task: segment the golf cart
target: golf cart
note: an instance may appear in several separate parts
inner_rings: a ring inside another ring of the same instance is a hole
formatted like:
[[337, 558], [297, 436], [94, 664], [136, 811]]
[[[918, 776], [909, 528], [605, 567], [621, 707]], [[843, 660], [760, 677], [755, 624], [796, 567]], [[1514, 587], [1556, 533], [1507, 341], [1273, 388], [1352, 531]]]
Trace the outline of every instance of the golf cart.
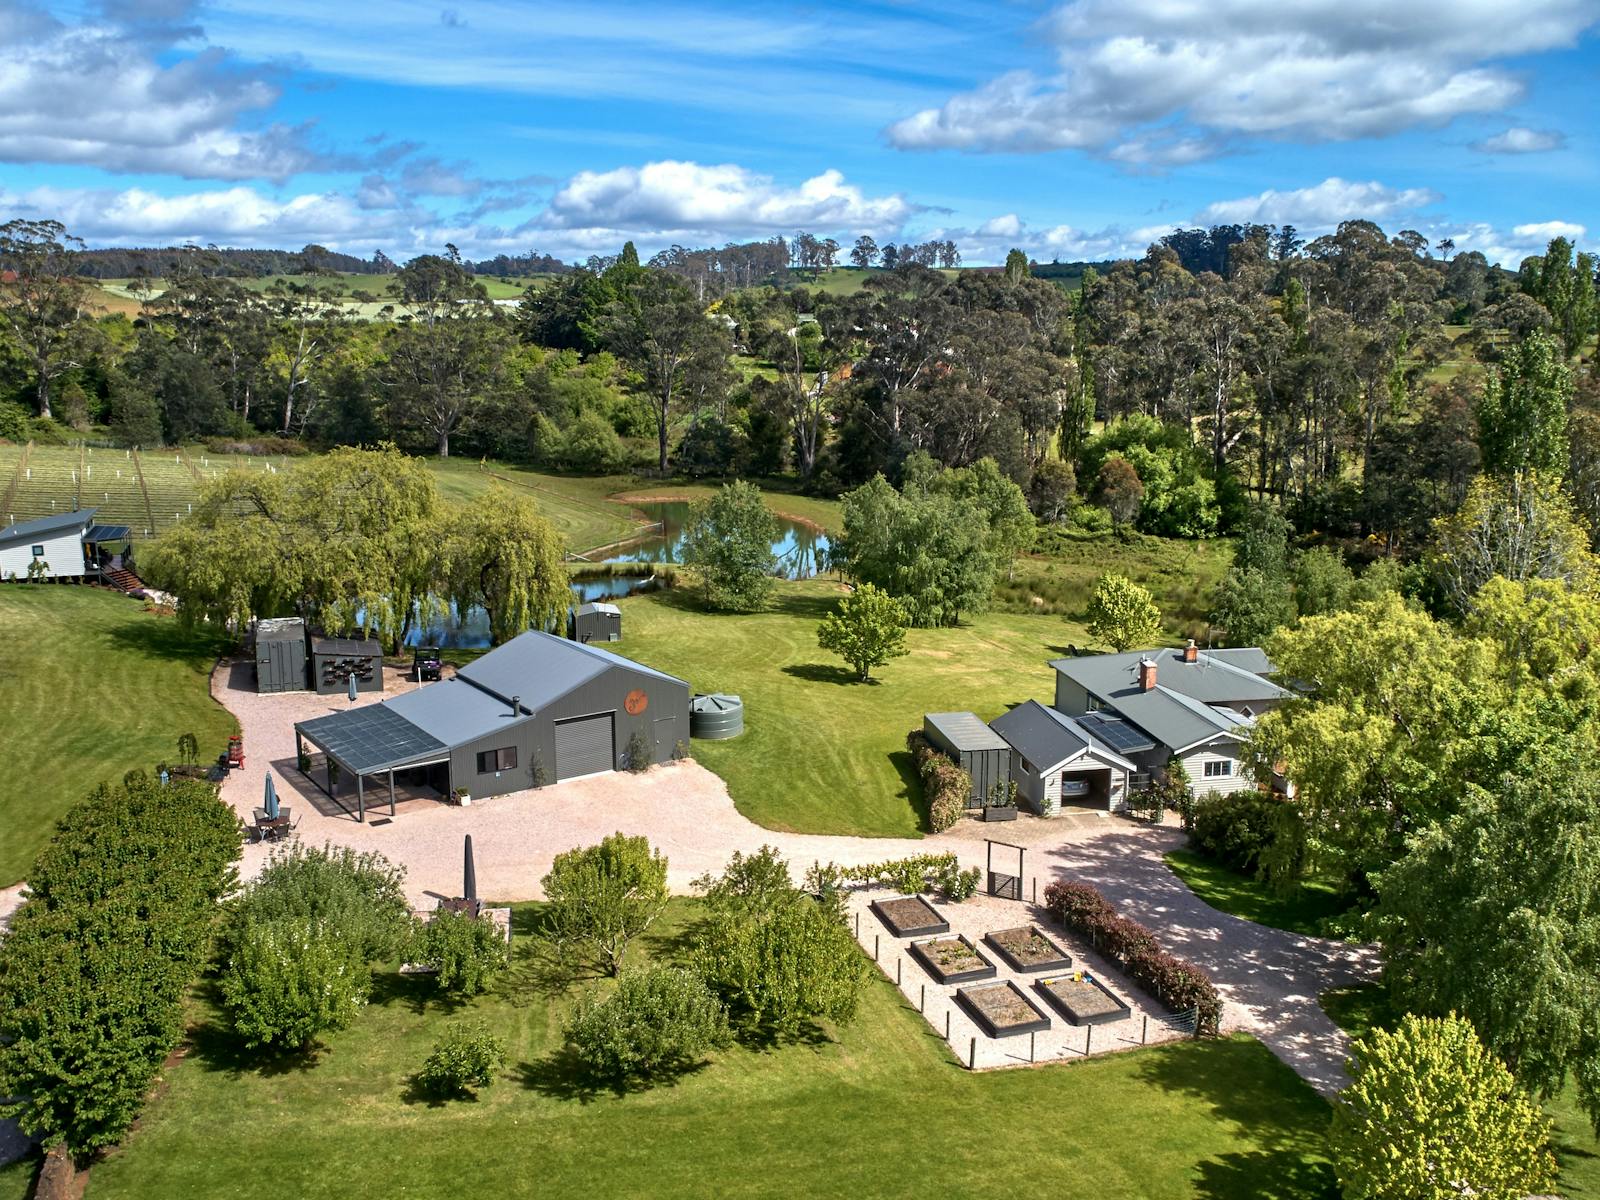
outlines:
[[442, 665], [439, 646], [420, 646], [415, 648], [413, 663], [414, 678], [419, 682], [440, 681], [442, 674]]

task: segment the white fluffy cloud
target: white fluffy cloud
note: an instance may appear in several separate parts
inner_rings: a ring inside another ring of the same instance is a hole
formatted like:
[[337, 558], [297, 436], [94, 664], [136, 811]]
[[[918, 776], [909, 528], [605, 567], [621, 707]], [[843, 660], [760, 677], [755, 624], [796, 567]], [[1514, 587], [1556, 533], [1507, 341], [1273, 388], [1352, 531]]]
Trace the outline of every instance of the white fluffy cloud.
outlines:
[[1495, 154], [1525, 154], [1545, 152], [1563, 148], [1566, 143], [1565, 135], [1556, 130], [1537, 130], [1524, 127], [1511, 127], [1502, 132], [1471, 144], [1471, 148], [1482, 153]]
[[95, 245], [140, 245], [185, 243], [296, 248], [311, 242], [342, 248], [370, 247], [392, 239], [414, 240], [407, 215], [397, 209], [382, 211], [362, 207], [356, 199], [337, 193], [304, 193], [277, 200], [245, 185], [164, 196], [139, 187], [120, 190], [41, 187], [19, 192], [0, 191], [0, 211], [60, 219], [71, 232]]
[[1524, 95], [1522, 79], [1497, 63], [1508, 57], [1570, 45], [1600, 17], [1595, 0], [1414, 0], [1406, 5], [1383, 0], [1073, 0], [1045, 19], [1043, 33], [1055, 46], [1060, 72], [1045, 80], [1028, 71], [1013, 72], [889, 126], [888, 139], [900, 148], [1032, 152], [1071, 148], [1093, 151], [1130, 164], [1180, 164], [1213, 156], [1234, 141], [1251, 137], [1320, 141], [1387, 135], [1412, 127], [1438, 127], [1461, 115], [1500, 111]]
[[1214, 202], [1196, 214], [1196, 224], [1251, 223], [1293, 225], [1302, 229], [1330, 228], [1347, 219], [1360, 218], [1382, 223], [1410, 217], [1419, 209], [1438, 203], [1441, 197], [1427, 188], [1395, 189], [1374, 181], [1354, 182], [1333, 176], [1313, 186], [1290, 190], [1269, 189], [1255, 195]]
[[109, 19], [68, 26], [39, 9], [0, 5], [0, 161], [86, 165], [122, 172], [155, 172], [210, 179], [286, 178], [317, 163], [317, 155], [308, 147], [308, 127], [276, 124], [260, 130], [241, 130], [240, 119], [255, 116], [278, 102], [279, 88], [272, 71], [241, 66], [221, 50], [210, 48], [191, 54], [172, 54], [195, 30], [164, 24], [125, 24]]
[[918, 209], [901, 194], [870, 198], [835, 170], [828, 170], [793, 187], [780, 186], [774, 179], [733, 164], [710, 165], [670, 160], [601, 172], [581, 171], [555, 192], [544, 223], [556, 229], [615, 228], [736, 235], [763, 235], [802, 227], [860, 233], [894, 232]]
[[1542, 243], [1558, 237], [1576, 240], [1584, 238], [1587, 231], [1584, 225], [1558, 220], [1516, 225], [1512, 232], [1517, 238]]

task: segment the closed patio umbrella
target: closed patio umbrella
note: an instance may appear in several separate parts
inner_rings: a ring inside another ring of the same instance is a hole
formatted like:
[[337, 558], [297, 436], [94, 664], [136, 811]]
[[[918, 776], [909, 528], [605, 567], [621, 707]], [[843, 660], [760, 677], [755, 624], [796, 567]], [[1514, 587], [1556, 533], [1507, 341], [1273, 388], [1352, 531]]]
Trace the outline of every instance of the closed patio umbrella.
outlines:
[[469, 833], [464, 840], [464, 862], [463, 897], [468, 900], [476, 900], [476, 881], [472, 839]]
[[351, 673], [348, 677], [348, 700], [353, 703], [357, 700], [357, 680], [355, 674]]
[[276, 819], [279, 814], [279, 803], [272, 776], [269, 771], [265, 777], [264, 808], [269, 820]]

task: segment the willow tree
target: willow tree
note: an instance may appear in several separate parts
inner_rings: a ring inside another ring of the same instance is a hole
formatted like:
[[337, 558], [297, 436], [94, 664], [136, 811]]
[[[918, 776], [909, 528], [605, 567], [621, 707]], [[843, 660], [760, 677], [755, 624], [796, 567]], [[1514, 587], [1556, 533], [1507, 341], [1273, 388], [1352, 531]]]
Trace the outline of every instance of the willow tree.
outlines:
[[531, 628], [546, 628], [563, 618], [571, 601], [563, 537], [539, 512], [531, 497], [498, 483], [470, 505], [452, 511], [443, 545], [450, 597], [460, 610], [480, 605], [488, 616], [492, 643], [498, 645]]
[[370, 450], [342, 448], [286, 470], [263, 467], [231, 471], [202, 487], [190, 518], [162, 534], [140, 557], [145, 574], [151, 584], [174, 595], [185, 620], [241, 625], [253, 617], [293, 613], [329, 628], [374, 630], [396, 645], [409, 624], [417, 602], [428, 595], [436, 571], [440, 504], [433, 476], [423, 462], [388, 446]]

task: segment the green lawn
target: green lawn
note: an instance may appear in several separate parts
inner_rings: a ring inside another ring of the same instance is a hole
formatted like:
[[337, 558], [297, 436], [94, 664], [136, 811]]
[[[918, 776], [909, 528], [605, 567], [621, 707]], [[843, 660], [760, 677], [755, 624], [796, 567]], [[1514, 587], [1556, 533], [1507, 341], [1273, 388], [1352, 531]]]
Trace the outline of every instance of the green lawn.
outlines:
[[[1553, 1144], [1560, 1167], [1560, 1195], [1579, 1199], [1600, 1197], [1600, 1145], [1587, 1116], [1579, 1105], [1575, 1087], [1569, 1086], [1564, 1092], [1545, 1104], [1546, 1109], [1555, 1122]], [[1359, 1036], [1373, 1029], [1391, 1027], [1399, 1018], [1382, 986], [1373, 984], [1331, 990], [1319, 996], [1319, 1002], [1329, 1017], [1353, 1036]]]
[[1265, 925], [1297, 933], [1318, 936], [1330, 936], [1326, 922], [1347, 910], [1331, 881], [1313, 879], [1305, 881], [1285, 895], [1276, 895], [1262, 881], [1235, 871], [1191, 850], [1175, 850], [1164, 857], [1167, 865], [1201, 900], [1218, 910]]
[[820, 579], [778, 586], [775, 608], [757, 615], [717, 615], [704, 611], [689, 588], [624, 599], [624, 654], [688, 680], [697, 692], [732, 692], [744, 698], [747, 731], [735, 740], [695, 744], [695, 758], [724, 778], [741, 813], [772, 829], [881, 836], [916, 836], [925, 823], [904, 737], [930, 711], [973, 710], [986, 720], [1029, 698], [1050, 699], [1055, 683], [1047, 664], [1070, 640], [1085, 641], [1082, 627], [1053, 618], [1006, 613], [984, 615], [958, 628], [908, 631], [909, 654], [875, 671], [876, 683], [859, 684], [841, 661], [817, 648], [816, 626], [843, 594], [836, 582]]
[[[408, 1080], [439, 1032], [445, 1013], [415, 985], [387, 975], [355, 1027], [330, 1037], [317, 1061], [260, 1065], [238, 1057], [209, 1022], [196, 1030], [193, 1053], [175, 1069], [123, 1148], [94, 1169], [89, 1193], [97, 1200], [209, 1196], [459, 1196], [466, 1190], [485, 1196], [990, 1196], [1047, 1190], [1108, 1200], [1256, 1197], [1333, 1199], [1332, 1177], [1320, 1154], [1327, 1106], [1258, 1042], [1242, 1038], [1176, 1045], [1075, 1064], [971, 1074], [957, 1067], [940, 1041], [888, 983], [874, 979], [856, 1022], [837, 1035], [769, 1052], [732, 1049], [673, 1085], [621, 1095], [587, 1087], [558, 1055], [559, 1029], [576, 993], [551, 995], [520, 956], [516, 979], [503, 992], [470, 1005], [511, 1048], [510, 1067], [478, 1100], [434, 1107], [409, 1095]], [[642, 950], [664, 956], [693, 908], [679, 901]]]
[[0, 793], [0, 887], [21, 879], [61, 814], [97, 784], [120, 779], [131, 767], [153, 770], [156, 761], [176, 757], [176, 739], [184, 732], [196, 733], [203, 761], [226, 749], [226, 737], [236, 728], [230, 716], [208, 696], [207, 675], [219, 649], [214, 639], [185, 632], [174, 620], [145, 613], [138, 602], [104, 590], [60, 585], [4, 584], [0, 590], [0, 723], [11, 760]]

